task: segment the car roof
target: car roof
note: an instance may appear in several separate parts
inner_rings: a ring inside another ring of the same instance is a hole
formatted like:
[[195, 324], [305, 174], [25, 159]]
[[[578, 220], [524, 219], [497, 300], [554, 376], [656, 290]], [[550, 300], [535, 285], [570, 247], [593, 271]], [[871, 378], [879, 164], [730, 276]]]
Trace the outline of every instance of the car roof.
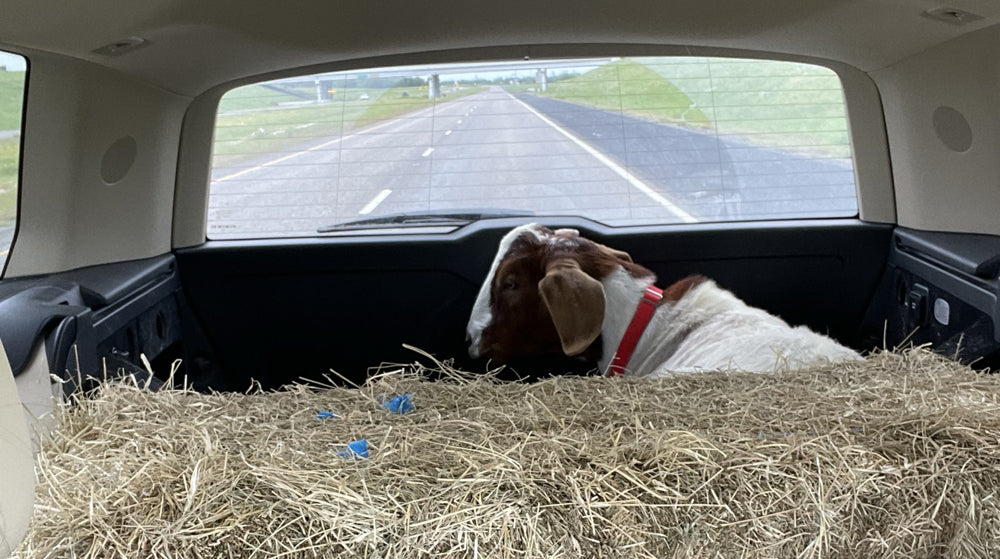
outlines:
[[[871, 72], [934, 46], [997, 23], [1000, 14], [1000, 4], [989, 0], [964, 0], [953, 2], [959, 9], [932, 2], [908, 0], [772, 0], [764, 3], [741, 0], [634, 0], [583, 3], [567, 0], [490, 2], [455, 0], [428, 3], [409, 0], [383, 0], [376, 2], [336, 2], [316, 0], [283, 3], [261, 0], [234, 1], [170, 0], [65, 2], [58, 0], [7, 0], [0, 21], [0, 46], [30, 54], [34, 50], [63, 54], [125, 72], [172, 92], [193, 96], [219, 84], [286, 69], [335, 62], [371, 65], [371, 58], [418, 56], [401, 62], [454, 59], [456, 49], [507, 47], [489, 55], [530, 56], [545, 52], [545, 45], [587, 44], [678, 45], [754, 51], [835, 60]], [[472, 51], [462, 56], [475, 58], [488, 53]], [[127, 47], [131, 39], [138, 38], [136, 49]], [[925, 13], [937, 9], [939, 20]]]

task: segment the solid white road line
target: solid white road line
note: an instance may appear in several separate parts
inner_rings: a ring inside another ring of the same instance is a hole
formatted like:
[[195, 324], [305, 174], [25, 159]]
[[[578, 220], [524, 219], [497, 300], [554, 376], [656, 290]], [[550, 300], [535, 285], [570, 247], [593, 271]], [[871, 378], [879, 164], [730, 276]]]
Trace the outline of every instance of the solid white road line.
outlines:
[[507, 93], [511, 98], [540, 119], [580, 147], [614, 172], [625, 179], [629, 184], [658, 203], [685, 223], [697, 223], [698, 219], [683, 209], [677, 204], [637, 178], [628, 171], [588, 144], [578, 138], [570, 132], [561, 127], [522, 101]]
[[247, 168], [212, 181], [213, 184], [233, 179], [248, 173], [292, 159], [310, 152], [319, 150], [331, 145], [344, 141], [353, 137], [378, 130], [398, 122], [397, 118], [384, 123], [343, 136], [331, 140], [315, 146], [274, 159], [253, 167]]
[[382, 202], [393, 192], [389, 188], [381, 191], [359, 211], [359, 215], [365, 215], [369, 214]]
[[422, 157], [428, 157], [435, 149], [436, 148], [430, 147], [422, 153]]

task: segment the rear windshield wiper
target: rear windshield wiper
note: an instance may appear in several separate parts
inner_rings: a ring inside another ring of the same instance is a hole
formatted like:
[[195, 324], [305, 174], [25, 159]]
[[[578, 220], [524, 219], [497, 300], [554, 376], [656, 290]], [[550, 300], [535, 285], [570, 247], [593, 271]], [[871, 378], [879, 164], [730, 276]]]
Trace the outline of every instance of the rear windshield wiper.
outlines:
[[402, 212], [361, 219], [353, 220], [320, 227], [316, 232], [323, 233], [363, 229], [408, 227], [449, 226], [458, 227], [482, 220], [515, 217], [526, 217], [535, 216], [534, 212], [525, 210], [495, 209], [462, 209], [458, 210], [448, 210], [413, 212]]

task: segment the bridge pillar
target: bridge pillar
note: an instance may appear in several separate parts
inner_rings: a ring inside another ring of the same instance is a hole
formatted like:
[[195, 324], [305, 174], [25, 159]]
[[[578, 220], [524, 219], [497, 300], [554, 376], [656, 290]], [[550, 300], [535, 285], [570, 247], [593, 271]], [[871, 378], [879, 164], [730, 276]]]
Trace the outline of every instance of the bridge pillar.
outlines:
[[435, 99], [441, 97], [440, 84], [440, 78], [438, 74], [432, 74], [428, 80], [428, 99]]
[[539, 91], [543, 92], [547, 91], [547, 69], [536, 69], [536, 75], [535, 80]]

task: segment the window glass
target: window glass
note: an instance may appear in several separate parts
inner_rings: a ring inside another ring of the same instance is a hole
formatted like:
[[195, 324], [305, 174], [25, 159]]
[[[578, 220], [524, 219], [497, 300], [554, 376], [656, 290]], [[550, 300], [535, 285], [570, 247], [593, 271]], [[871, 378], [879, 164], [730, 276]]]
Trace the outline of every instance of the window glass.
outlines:
[[375, 228], [436, 225], [453, 227], [466, 217], [513, 214], [584, 216], [611, 226], [855, 216], [857, 212], [854, 172], [842, 89], [837, 75], [827, 68], [791, 62], [693, 57], [644, 57], [524, 61], [387, 68], [296, 77], [236, 88], [221, 99], [216, 125], [208, 223], [209, 238], [248, 238], [367, 231]]
[[21, 56], [0, 51], [0, 270], [5, 264], [13, 237], [17, 210], [17, 199], [20, 140], [23, 97], [26, 81], [26, 60]]

